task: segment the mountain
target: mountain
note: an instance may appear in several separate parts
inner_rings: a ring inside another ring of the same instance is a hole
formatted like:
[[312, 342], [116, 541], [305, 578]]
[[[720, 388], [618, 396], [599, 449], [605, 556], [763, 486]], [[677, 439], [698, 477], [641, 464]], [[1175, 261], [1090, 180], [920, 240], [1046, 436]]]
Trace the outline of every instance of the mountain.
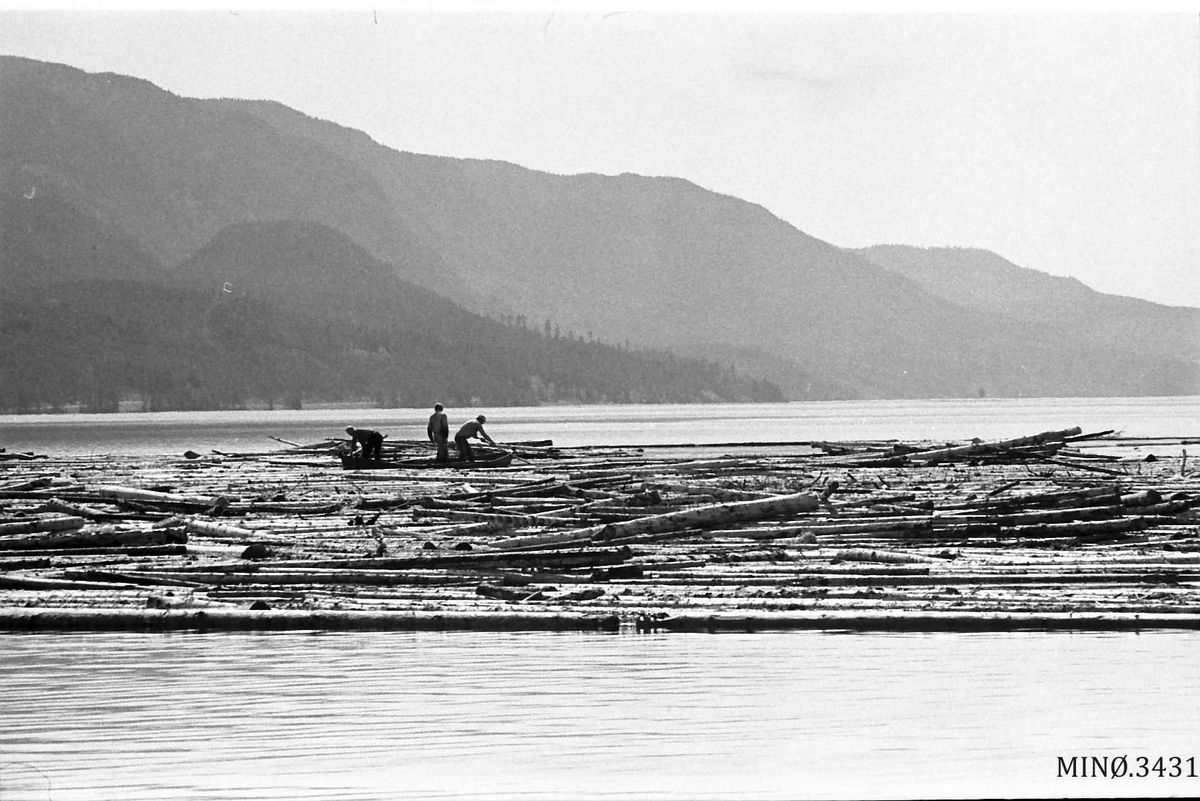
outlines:
[[136, 397], [150, 410], [236, 408], [263, 403], [297, 408], [310, 402], [367, 401], [383, 407], [428, 405], [435, 398], [454, 405], [506, 405], [575, 402], [773, 401], [782, 399], [777, 389], [714, 363], [628, 349], [483, 318], [402, 279], [343, 234], [316, 223], [275, 222], [231, 225], [174, 270], [161, 269], [155, 281], [124, 278], [63, 280], [60, 273], [47, 273], [47, 280], [16, 283], [0, 297], [0, 410], [19, 411], [76, 405], [95, 411], [115, 411], [123, 398]]
[[1159, 305], [1139, 299], [1097, 292], [1073, 278], [1055, 276], [1018, 266], [990, 251], [970, 248], [921, 248], [899, 245], [880, 245], [855, 251], [877, 264], [917, 282], [922, 288], [946, 300], [969, 309], [998, 314], [1052, 331], [1054, 336], [1080, 337], [1095, 344], [1144, 352], [1174, 354], [1195, 362], [1200, 351], [1200, 309]]
[[[220, 247], [223, 275], [207, 272], [207, 281], [254, 286], [256, 299], [310, 315], [324, 283], [399, 292], [357, 262], [322, 257], [323, 271], [292, 275], [261, 253], [238, 257], [251, 244], [273, 250], [271, 223], [317, 224], [355, 244], [377, 269], [407, 283], [402, 298], [420, 287], [484, 317], [531, 320], [542, 331], [560, 329], [566, 337], [615, 342], [736, 364], [739, 373], [770, 380], [792, 398], [1107, 395], [1156, 395], [1200, 392], [1200, 359], [1193, 348], [1143, 349], [1138, 341], [1094, 341], [1088, 330], [1034, 323], [1003, 306], [977, 306], [879, 261], [878, 254], [843, 249], [808, 235], [759, 206], [673, 177], [553, 175], [499, 162], [428, 156], [391, 150], [358, 132], [267, 101], [185, 99], [125, 76], [88, 74], [68, 67], [0, 56], [0, 107], [15, 113], [0, 115], [1, 188], [6, 196], [38, 189], [121, 235], [161, 264], [163, 280], [183, 283]], [[1184, 342], [1189, 322], [1166, 308], [1147, 303], [1146, 324]], [[359, 325], [382, 314], [359, 305], [381, 302], [371, 293], [339, 308]]]
[[5, 181], [0, 197], [0, 277], [6, 287], [37, 285], [72, 280], [80, 274], [95, 278], [145, 280], [157, 280], [162, 274], [162, 264], [142, 247], [137, 239], [99, 217], [80, 208], [64, 197], [54, 186], [30, 187], [24, 191]]
[[[386, 149], [359, 132], [314, 119], [274, 102], [223, 101], [230, 108], [254, 113], [284, 135], [302, 137], [333, 151], [374, 176], [411, 228], [478, 292], [463, 291], [464, 302], [526, 310], [580, 330], [621, 333], [635, 340], [732, 361], [747, 372], [770, 377], [795, 398], [1023, 395], [1189, 394], [1200, 390], [1200, 354], [1195, 347], [1147, 356], [1133, 338], [1116, 349], [1099, 347], [1083, 332], [1065, 335], [996, 309], [983, 314], [865, 256], [810, 237], [755, 205], [713, 193], [680, 179], [597, 175], [555, 176], [497, 162], [428, 157]], [[1165, 307], [1147, 304], [1162, 325], [1187, 342], [1192, 328]]]

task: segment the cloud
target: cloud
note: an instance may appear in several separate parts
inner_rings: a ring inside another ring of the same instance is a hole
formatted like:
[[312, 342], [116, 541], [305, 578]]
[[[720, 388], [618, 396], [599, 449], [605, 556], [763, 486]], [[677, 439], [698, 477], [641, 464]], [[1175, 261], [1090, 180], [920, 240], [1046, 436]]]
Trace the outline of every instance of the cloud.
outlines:
[[814, 110], [836, 113], [870, 102], [912, 78], [920, 60], [921, 46], [906, 25], [882, 18], [834, 18], [818, 17], [782, 17], [773, 31], [747, 28], [729, 51], [728, 65], [734, 80], [743, 90], [782, 94], [794, 102], [803, 102]]
[[793, 93], [818, 110], [835, 113], [871, 100], [899, 81], [907, 70], [898, 63], [864, 63], [834, 68], [793, 63], [789, 64], [769, 57], [747, 58], [738, 57], [733, 60], [731, 68], [734, 79], [748, 88], [756, 87]]

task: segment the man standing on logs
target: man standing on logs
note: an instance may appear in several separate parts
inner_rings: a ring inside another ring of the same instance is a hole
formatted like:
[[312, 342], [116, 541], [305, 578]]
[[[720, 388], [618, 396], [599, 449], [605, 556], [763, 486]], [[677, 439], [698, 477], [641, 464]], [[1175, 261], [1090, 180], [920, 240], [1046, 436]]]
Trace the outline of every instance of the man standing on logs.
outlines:
[[361, 458], [366, 460], [381, 459], [382, 443], [385, 436], [376, 431], [367, 429], [360, 429], [350, 426], [345, 429], [351, 438], [350, 445], [350, 455], [354, 456], [355, 448], [361, 445]]
[[479, 437], [495, 447], [496, 444], [483, 429], [483, 425], [486, 421], [486, 417], [481, 414], [474, 421], [470, 421], [462, 426], [454, 438], [460, 460], [475, 462], [475, 457], [469, 441], [470, 437]]
[[428, 438], [437, 445], [436, 462], [440, 463], [449, 462], [448, 447], [449, 429], [447, 416], [443, 411], [443, 405], [437, 402], [434, 407], [434, 413], [430, 416], [427, 428]]

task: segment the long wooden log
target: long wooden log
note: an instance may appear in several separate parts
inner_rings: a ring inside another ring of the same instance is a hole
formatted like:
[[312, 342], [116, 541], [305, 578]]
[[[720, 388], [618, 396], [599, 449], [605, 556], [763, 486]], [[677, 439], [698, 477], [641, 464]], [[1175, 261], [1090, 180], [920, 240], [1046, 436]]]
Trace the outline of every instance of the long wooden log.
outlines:
[[1062, 459], [1050, 458], [1042, 458], [1040, 461], [1093, 472], [1120, 477], [1128, 477], [1130, 473], [1120, 470], [1115, 470], [1082, 463], [1077, 461], [1071, 461]]
[[516, 602], [535, 600], [541, 600], [544, 596], [543, 591], [537, 590], [531, 592], [527, 589], [521, 590], [515, 590], [505, 587], [500, 587], [492, 585], [481, 584], [476, 589], [476, 595], [501, 600]]
[[594, 541], [601, 542], [621, 537], [651, 533], [658, 533], [690, 528], [713, 528], [735, 522], [787, 517], [814, 511], [819, 507], [819, 498], [806, 492], [760, 499], [705, 506], [641, 518], [625, 522], [608, 524], [591, 537]]
[[710, 496], [719, 500], [729, 501], [742, 500], [758, 500], [773, 497], [771, 493], [737, 490], [725, 488], [682, 484], [658, 481], [647, 481], [642, 483], [643, 490], [661, 490], [691, 495]]
[[455, 538], [468, 538], [478, 535], [509, 531], [508, 524], [500, 522], [490, 521], [488, 522], [471, 523], [422, 529], [420, 535], [428, 537]]
[[953, 459], [961, 459], [1000, 448], [1006, 449], [1041, 444], [1053, 441], [1061, 441], [1069, 437], [1081, 434], [1083, 429], [1077, 427], [1056, 431], [1049, 431], [1030, 436], [994, 442], [982, 442], [959, 446], [920, 451], [908, 454], [909, 461], [930, 465]]
[[0, 575], [0, 588], [7, 589], [36, 590], [107, 591], [119, 590], [132, 591], [143, 590], [140, 586], [132, 584], [116, 584], [108, 582], [72, 580], [63, 578], [50, 578], [37, 576], [11, 575]]
[[614, 614], [549, 611], [501, 612], [392, 611], [274, 610], [262, 611], [211, 608], [202, 610], [184, 609], [88, 609], [84, 610], [0, 608], [0, 630], [17, 631], [176, 631], [181, 630], [226, 631], [344, 630], [369, 631], [619, 631], [621, 620]]
[[1153, 506], [1163, 503], [1163, 496], [1156, 490], [1152, 489], [1148, 489], [1137, 492], [1121, 496], [1121, 503], [1126, 506]]
[[1024, 494], [1002, 497], [988, 497], [983, 500], [938, 504], [939, 510], [962, 510], [966, 509], [1000, 511], [1007, 509], [1030, 507], [1051, 507], [1069, 504], [1073, 506], [1094, 505], [1113, 505], [1121, 503], [1122, 492], [1120, 487], [1111, 485], [1083, 489]]
[[46, 489], [50, 487], [52, 482], [52, 477], [41, 477], [33, 479], [25, 480], [0, 484], [0, 492], [13, 492], [18, 493]]
[[87, 570], [69, 570], [63, 570], [62, 577], [69, 580], [89, 582], [105, 582], [130, 585], [147, 586], [175, 586], [191, 588], [200, 588], [205, 586], [202, 582], [188, 581], [168, 576], [154, 575], [146, 572], [132, 573], [125, 573], [87, 569]]
[[852, 561], [877, 562], [898, 564], [911, 563], [920, 563], [941, 562], [945, 561], [929, 557], [915, 554], [863, 549], [850, 549], [837, 552], [833, 558]]
[[635, 536], [698, 528], [714, 528], [734, 522], [783, 517], [814, 511], [820, 505], [817, 497], [807, 493], [799, 493], [762, 499], [702, 506], [664, 514], [647, 516], [566, 533], [513, 538], [493, 543], [493, 547], [500, 549], [559, 544], [586, 539], [599, 543]]
[[83, 531], [77, 530], [65, 532], [49, 532], [15, 536], [0, 539], [0, 551], [28, 550], [86, 549], [129, 546], [177, 544], [186, 542], [186, 534], [169, 530], [107, 530]]
[[413, 509], [414, 519], [435, 517], [445, 519], [494, 524], [497, 530], [535, 526], [574, 525], [578, 523], [578, 519], [545, 514], [520, 515], [516, 514], [503, 514], [451, 509]]
[[39, 532], [48, 532], [72, 530], [81, 528], [86, 524], [86, 520], [82, 517], [67, 515], [54, 515], [22, 521], [0, 523], [0, 536], [9, 536], [29, 534]]
[[602, 549], [559, 551], [555, 550], [508, 552], [468, 552], [397, 558], [388, 557], [283, 561], [250, 565], [239, 564], [199, 567], [181, 567], [180, 572], [200, 571], [245, 572], [279, 569], [354, 569], [363, 570], [514, 569], [520, 567], [540, 568], [553, 566], [559, 568], [591, 567], [623, 563], [634, 556], [630, 548], [606, 548]]
[[910, 502], [916, 500], [916, 495], [912, 493], [875, 495], [850, 501], [840, 502], [831, 506], [835, 512], [846, 509]]
[[1065, 523], [1051, 523], [1013, 527], [1004, 530], [1005, 536], [1024, 537], [1092, 536], [1097, 534], [1120, 533], [1143, 530], [1149, 525], [1145, 517], [1126, 517], [1115, 520]]
[[186, 546], [186, 553], [190, 554], [221, 558], [242, 559], [260, 559], [265, 557], [268, 552], [265, 546], [257, 544], [246, 545], [242, 544], [236, 545], [212, 545], [189, 542]]
[[1114, 631], [1152, 630], [1158, 628], [1200, 630], [1200, 614], [1174, 613], [1145, 614], [1121, 613], [1087, 614], [1044, 612], [1015, 612], [993, 611], [969, 612], [885, 611], [813, 611], [815, 612], [695, 614], [649, 618], [638, 622], [639, 630], [688, 631], [709, 632], [724, 631], [795, 630], [905, 631], [919, 632], [1057, 630]]
[[814, 521], [794, 528], [797, 533], [811, 532], [815, 535], [837, 535], [867, 533], [891, 533], [932, 532], [934, 528], [934, 520], [930, 517], [914, 517], [908, 518], [873, 519], [841, 522], [829, 521]]
[[341, 503], [317, 502], [266, 502], [257, 501], [246, 503], [232, 503], [222, 509], [224, 515], [242, 515], [256, 513], [265, 513], [307, 515], [321, 515], [337, 513], [345, 506]]
[[195, 519], [188, 519], [184, 525], [184, 530], [190, 533], [221, 537], [242, 538], [253, 538], [272, 534], [264, 530], [254, 530], [222, 523]]
[[109, 517], [110, 513], [79, 504], [69, 503], [56, 498], [52, 498], [42, 506], [47, 511], [54, 512], [89, 519], [98, 519]]
[[92, 492], [100, 498], [109, 498], [123, 500], [159, 504], [204, 504], [210, 506], [215, 505], [221, 496], [214, 495], [210, 496], [186, 495], [135, 488], [110, 485], [102, 485], [93, 488]]
[[601, 527], [590, 527], [561, 533], [532, 535], [508, 538], [490, 543], [490, 547], [503, 551], [531, 551], [548, 548], [566, 548], [583, 547], [592, 543], [592, 537]]
[[160, 545], [81, 546], [60, 548], [20, 548], [20, 557], [28, 559], [40, 558], [69, 559], [84, 556], [112, 556], [116, 555], [136, 557], [171, 556], [183, 556], [187, 554], [187, 545], [178, 543]]
[[[395, 571], [331, 570], [324, 571], [296, 569], [291, 571], [227, 572], [212, 571], [206, 572], [190, 572], [186, 574], [189, 585], [228, 586], [262, 585], [271, 586], [305, 586], [309, 587], [325, 585], [396, 586], [427, 586], [465, 583], [463, 579], [451, 576]], [[143, 571], [146, 580], [156, 579], [165, 584], [174, 574], [165, 571]]]
[[1126, 514], [1129, 510], [1120, 505], [1106, 505], [1012, 513], [1006, 514], [972, 514], [956, 513], [936, 516], [935, 521], [958, 522], [992, 523], [1003, 526], [1026, 525], [1040, 523], [1078, 522], [1115, 517]]
[[1176, 516], [1189, 511], [1199, 502], [1196, 500], [1176, 500], [1162, 503], [1157, 505], [1140, 507], [1139, 508], [1126, 510], [1143, 516]]

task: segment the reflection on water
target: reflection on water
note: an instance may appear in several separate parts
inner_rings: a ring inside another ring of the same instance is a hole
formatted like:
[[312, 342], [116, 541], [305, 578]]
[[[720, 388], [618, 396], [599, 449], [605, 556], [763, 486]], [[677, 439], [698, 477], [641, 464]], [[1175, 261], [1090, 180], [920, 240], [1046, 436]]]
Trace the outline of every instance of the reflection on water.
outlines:
[[0, 638], [0, 799], [368, 799], [464, 797], [547, 798], [830, 798], [1197, 795], [1200, 779], [1103, 779], [1057, 778], [1058, 755], [1200, 755], [1195, 709], [1200, 708], [1200, 673], [1193, 668], [1194, 633], [865, 635], [790, 632], [752, 635], [418, 634], [129, 635], [125, 634], [9, 635]]
[[[929, 440], [1002, 439], [1079, 426], [1089, 433], [1114, 428], [1131, 437], [1178, 437], [1195, 435], [1200, 419], [1200, 397], [1169, 398], [995, 399], [806, 402], [767, 404], [707, 404], [449, 409], [452, 425], [486, 410], [491, 435], [508, 442], [551, 439], [560, 446], [698, 444], [832, 440]], [[365, 425], [385, 431], [393, 439], [424, 440], [429, 408], [418, 409], [128, 413], [101, 415], [0, 415], [0, 447], [63, 456], [98, 454], [153, 455], [181, 454], [184, 450], [261, 451], [285, 447], [271, 437], [304, 444], [343, 436], [346, 424]]]

